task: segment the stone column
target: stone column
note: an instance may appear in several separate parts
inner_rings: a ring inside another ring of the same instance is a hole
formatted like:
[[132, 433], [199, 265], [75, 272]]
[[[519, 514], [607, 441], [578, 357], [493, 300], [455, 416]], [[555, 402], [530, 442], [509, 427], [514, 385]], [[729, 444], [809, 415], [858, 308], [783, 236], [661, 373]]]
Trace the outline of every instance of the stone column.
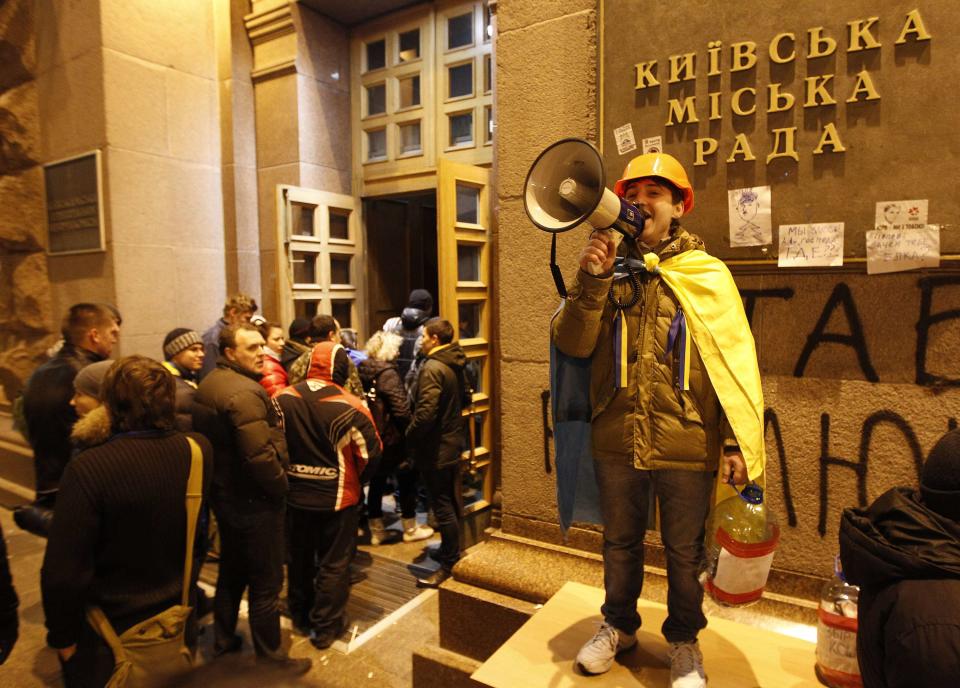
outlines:
[[47, 280], [42, 172], [38, 164], [40, 153], [39, 92], [38, 88], [34, 4], [29, 0], [15, 0], [0, 5], [0, 95], [0, 406], [16, 395], [25, 379], [42, 358], [43, 351], [52, 339], [53, 319]]
[[256, 117], [256, 151], [258, 180], [260, 265], [264, 312], [270, 317], [279, 314], [277, 282], [277, 251], [283, 250], [277, 239], [277, 185], [286, 184], [345, 194], [351, 193], [351, 168], [349, 71], [349, 42], [344, 28], [298, 3], [265, 0], [254, 3], [253, 11], [246, 19], [246, 26], [253, 48], [253, 80]]

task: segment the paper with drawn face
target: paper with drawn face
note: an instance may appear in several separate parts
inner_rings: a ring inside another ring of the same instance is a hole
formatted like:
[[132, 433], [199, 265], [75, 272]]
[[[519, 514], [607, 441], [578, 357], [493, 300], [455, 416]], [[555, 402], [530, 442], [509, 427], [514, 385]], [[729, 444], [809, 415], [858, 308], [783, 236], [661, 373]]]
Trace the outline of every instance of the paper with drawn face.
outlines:
[[867, 274], [878, 274], [922, 268], [932, 268], [939, 267], [940, 259], [940, 233], [938, 225], [927, 225], [922, 229], [898, 229], [880, 228], [866, 232]]
[[772, 243], [771, 206], [771, 186], [763, 186], [738, 189], [728, 191], [728, 210], [730, 234], [730, 246], [737, 247], [768, 245]]
[[928, 217], [928, 200], [882, 201], [876, 203], [875, 220], [875, 226], [878, 230], [882, 228], [895, 229], [926, 229]]
[[817, 224], [779, 225], [779, 244], [778, 267], [842, 266], [843, 262], [844, 223], [815, 223]]

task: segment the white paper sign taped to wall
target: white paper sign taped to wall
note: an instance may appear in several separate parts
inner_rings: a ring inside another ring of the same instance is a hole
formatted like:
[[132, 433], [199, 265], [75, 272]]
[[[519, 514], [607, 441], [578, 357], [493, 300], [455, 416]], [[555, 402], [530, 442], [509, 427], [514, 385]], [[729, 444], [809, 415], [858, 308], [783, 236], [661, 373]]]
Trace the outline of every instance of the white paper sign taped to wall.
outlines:
[[779, 244], [778, 267], [804, 267], [827, 266], [834, 267], [843, 265], [844, 223], [813, 223], [815, 224], [779, 225]]
[[730, 246], [737, 247], [768, 245], [772, 243], [771, 206], [771, 186], [763, 186], [738, 189], [728, 191], [728, 214], [730, 234]]
[[876, 203], [875, 224], [876, 228], [903, 229], [923, 229], [927, 226], [928, 214], [928, 200], [883, 201]]
[[920, 229], [899, 229], [879, 228], [866, 232], [867, 274], [880, 274], [922, 268], [937, 268], [940, 263], [940, 229], [938, 225], [927, 225]]
[[614, 130], [614, 134], [619, 155], [623, 155], [637, 149], [636, 141], [631, 124], [629, 123], [619, 127]]
[[652, 137], [647, 137], [642, 140], [642, 150], [643, 154], [654, 153], [659, 153], [663, 151], [662, 136], [654, 136]]

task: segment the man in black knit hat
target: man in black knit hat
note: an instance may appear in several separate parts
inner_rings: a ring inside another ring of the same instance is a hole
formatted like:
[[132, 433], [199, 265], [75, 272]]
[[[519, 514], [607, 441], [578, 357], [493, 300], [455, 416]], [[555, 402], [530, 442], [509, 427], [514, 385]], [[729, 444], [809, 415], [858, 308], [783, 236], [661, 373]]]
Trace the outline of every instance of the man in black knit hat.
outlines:
[[860, 586], [857, 653], [864, 688], [954, 687], [960, 675], [960, 430], [952, 430], [937, 442], [923, 467], [919, 490], [897, 487], [886, 492], [865, 509], [845, 509], [840, 525], [840, 550], [844, 573], [849, 583]]
[[192, 407], [199, 381], [199, 373], [205, 360], [205, 349], [200, 333], [186, 328], [176, 328], [168, 333], [163, 341], [164, 367], [176, 378], [176, 426], [179, 431], [189, 433], [192, 429]]
[[416, 359], [420, 348], [424, 325], [431, 319], [433, 310], [433, 298], [429, 291], [422, 289], [413, 289], [410, 294], [407, 305], [399, 316], [388, 319], [382, 329], [399, 335], [403, 338], [397, 363], [401, 378], [405, 378], [413, 363]]

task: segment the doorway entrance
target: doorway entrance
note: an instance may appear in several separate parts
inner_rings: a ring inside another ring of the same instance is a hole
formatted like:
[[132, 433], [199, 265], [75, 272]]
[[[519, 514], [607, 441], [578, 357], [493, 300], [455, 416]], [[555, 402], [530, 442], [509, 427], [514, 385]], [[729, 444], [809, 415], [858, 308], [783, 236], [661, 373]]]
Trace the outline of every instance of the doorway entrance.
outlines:
[[436, 192], [432, 190], [406, 195], [363, 199], [363, 212], [366, 228], [366, 246], [367, 322], [370, 333], [380, 329], [387, 319], [400, 315], [412, 290], [420, 288], [428, 290], [434, 298], [434, 315], [438, 314], [440, 300], [438, 290], [439, 281]]

